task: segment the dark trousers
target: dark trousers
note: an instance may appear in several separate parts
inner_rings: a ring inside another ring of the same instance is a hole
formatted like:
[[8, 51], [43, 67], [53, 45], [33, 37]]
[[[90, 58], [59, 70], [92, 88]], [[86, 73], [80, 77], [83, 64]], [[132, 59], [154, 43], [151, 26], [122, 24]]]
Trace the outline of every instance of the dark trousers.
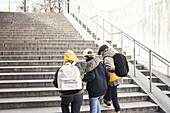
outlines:
[[80, 113], [80, 108], [82, 104], [83, 98], [83, 93], [77, 95], [66, 97], [61, 97], [61, 103], [62, 113], [70, 113], [69, 106], [70, 102], [71, 104], [71, 113]]
[[115, 111], [120, 111], [120, 108], [117, 95], [117, 86], [113, 86], [115, 85], [111, 86], [108, 86], [107, 92], [104, 97], [105, 100], [110, 101], [112, 100], [114, 108], [115, 108]]

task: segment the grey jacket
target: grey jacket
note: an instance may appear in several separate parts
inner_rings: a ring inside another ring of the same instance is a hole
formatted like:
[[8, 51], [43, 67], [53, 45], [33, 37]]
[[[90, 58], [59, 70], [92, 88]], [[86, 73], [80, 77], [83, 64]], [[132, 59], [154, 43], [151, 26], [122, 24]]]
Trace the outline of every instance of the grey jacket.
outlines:
[[[108, 58], [105, 58], [104, 61], [104, 65], [105, 65], [107, 70], [113, 70], [111, 69], [115, 68], [115, 66], [112, 61]], [[105, 54], [104, 57], [113, 57], [115, 53], [112, 49], [111, 47]], [[108, 83], [112, 86], [113, 85], [117, 86], [118, 85], [118, 81], [120, 80], [115, 80], [115, 81]]]
[[84, 74], [89, 72], [96, 68], [99, 64], [100, 63], [100, 59], [96, 57], [97, 58], [93, 58], [95, 59], [88, 61], [90, 62], [77, 62], [75, 65], [79, 68], [80, 72], [81, 75], [85, 75]]

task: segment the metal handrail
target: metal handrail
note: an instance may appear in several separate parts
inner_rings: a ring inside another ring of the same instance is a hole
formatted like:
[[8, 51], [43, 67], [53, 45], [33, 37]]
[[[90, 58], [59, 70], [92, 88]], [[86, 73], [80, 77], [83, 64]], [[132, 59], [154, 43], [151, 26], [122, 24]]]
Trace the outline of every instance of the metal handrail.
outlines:
[[[142, 46], [147, 49], [148, 49], [149, 52], [151, 50], [153, 54], [154, 53], [155, 54], [165, 61], [165, 62], [162, 63], [168, 62], [170, 65], [170, 61], [169, 61], [161, 56], [157, 53], [152, 50], [146, 46], [135, 39], [126, 33], [122, 30], [113, 25], [112, 23], [102, 17], [98, 15], [96, 15], [91, 18], [98, 17], [99, 17], [105, 20], [105, 22], [109, 23], [111, 25], [121, 32], [128, 37], [125, 37], [129, 39], [130, 38], [134, 41], [135, 40], [137, 44], [138, 42], [138, 46], [142, 47], [140, 46]], [[168, 66], [170, 66], [169, 64]]]
[[[103, 44], [104, 42], [104, 32], [107, 32], [110, 36], [111, 34], [112, 41], [111, 41], [113, 45], [113, 35], [116, 34], [121, 34], [121, 39], [122, 53], [123, 51], [123, 36], [126, 37], [126, 38], [134, 43], [133, 54], [134, 54], [133, 58], [134, 56], [134, 76], [136, 76], [136, 58], [135, 47], [136, 49], [135, 45], [137, 45], [141, 48], [148, 52], [149, 54], [149, 63], [150, 79], [150, 92], [152, 92], [152, 79], [151, 81], [152, 75], [152, 56], [153, 56], [167, 66], [167, 75], [169, 75], [169, 73], [170, 61], [169, 61], [161, 56], [157, 53], [152, 50], [140, 42], [129, 35], [122, 30], [117, 27], [110, 22], [104, 18], [98, 15], [96, 15], [92, 17], [88, 17], [87, 15], [76, 8], [74, 9], [78, 12], [79, 12], [78, 16], [80, 16], [80, 14], [81, 14], [86, 17], [86, 31], [87, 31], [87, 20], [88, 18], [91, 22], [91, 25], [89, 26], [92, 26], [92, 23], [93, 21], [96, 25], [96, 37], [97, 35], [97, 30], [98, 26], [103, 29]], [[106, 22], [111, 25], [111, 31], [112, 32], [107, 31], [104, 27], [104, 22]], [[98, 17], [102, 19], [103, 21], [103, 26], [99, 24], [98, 23], [97, 18], [98, 20]], [[112, 27], [113, 27], [119, 31], [118, 33], [113, 33], [113, 29]], [[66, 0], [65, 1], [67, 3], [71, 3]], [[96, 18], [96, 22], [92, 19]], [[92, 27], [91, 28], [91, 36], [92, 34]], [[80, 18], [77, 17], [79, 22]], [[86, 36], [87, 36], [87, 32], [86, 32]]]

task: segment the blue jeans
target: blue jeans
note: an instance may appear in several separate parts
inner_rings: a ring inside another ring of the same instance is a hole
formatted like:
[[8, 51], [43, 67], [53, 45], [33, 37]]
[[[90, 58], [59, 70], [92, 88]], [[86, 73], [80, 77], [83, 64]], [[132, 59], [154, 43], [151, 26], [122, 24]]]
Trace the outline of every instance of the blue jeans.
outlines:
[[100, 99], [104, 97], [102, 96], [98, 96], [100, 97], [93, 97], [89, 98], [90, 109], [90, 113], [101, 113], [100, 106]]

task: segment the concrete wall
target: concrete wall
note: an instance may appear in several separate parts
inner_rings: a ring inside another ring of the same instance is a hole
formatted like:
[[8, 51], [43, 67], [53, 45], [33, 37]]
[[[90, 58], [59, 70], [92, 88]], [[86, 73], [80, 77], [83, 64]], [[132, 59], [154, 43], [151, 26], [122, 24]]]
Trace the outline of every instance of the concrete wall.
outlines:
[[[107, 19], [111, 21], [112, 23], [126, 32], [130, 35], [144, 44], [167, 59], [170, 60], [170, 51], [169, 53], [170, 45], [170, 1], [168, 0], [129, 0], [129, 3], [127, 3], [122, 6], [115, 9], [113, 8], [109, 8], [112, 10], [105, 9], [107, 8], [102, 8], [102, 6], [97, 6], [97, 4], [93, 1], [95, 0], [77, 0], [77, 1], [80, 6], [80, 10], [86, 14], [91, 17], [97, 14], [103, 16]], [[104, 7], [109, 3], [103, 3], [103, 7]], [[112, 5], [115, 6], [115, 5], [116, 4]]]

